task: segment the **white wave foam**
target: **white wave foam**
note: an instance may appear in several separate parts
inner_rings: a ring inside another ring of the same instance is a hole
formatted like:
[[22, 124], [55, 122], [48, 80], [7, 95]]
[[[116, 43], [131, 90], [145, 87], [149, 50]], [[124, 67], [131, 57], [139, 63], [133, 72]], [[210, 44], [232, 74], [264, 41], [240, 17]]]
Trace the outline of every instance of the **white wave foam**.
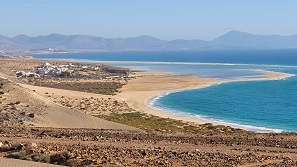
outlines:
[[170, 92], [162, 93], [153, 97], [148, 100], [149, 107], [150, 106], [154, 106], [155, 102], [156, 102], [163, 97], [169, 95], [169, 94], [182, 91], [183, 90], [177, 90], [179, 91], [174, 91]]
[[[182, 117], [188, 117], [201, 120], [205, 122], [207, 122], [224, 125], [231, 126], [231, 127], [245, 129], [251, 131], [267, 133], [280, 133], [285, 131], [287, 130], [269, 128], [261, 126], [257, 126], [241, 124], [240, 123], [228, 122], [221, 120], [211, 118], [204, 116], [188, 113], [182, 111], [178, 111], [170, 109], [168, 109], [164, 107], [157, 106], [155, 103], [160, 99], [172, 93], [183, 91], [185, 90], [177, 90], [179, 91], [168, 92], [170, 93], [165, 93], [155, 96], [150, 99], [149, 100], [149, 106], [158, 110], [176, 115]], [[200, 88], [205, 88], [210, 86], [223, 84], [238, 81], [236, 80], [225, 80], [214, 84], [211, 84]], [[286, 80], [286, 79], [297, 75], [292, 74], [290, 75], [275, 79], [276, 80]]]
[[277, 80], [285, 80], [289, 78], [297, 76], [295, 74], [291, 74], [291, 75], [286, 76], [278, 78], [279, 79], [274, 79]]
[[238, 128], [243, 129], [250, 131], [258, 132], [263, 133], [281, 133], [286, 131], [281, 129], [266, 128], [268, 127], [249, 125], [231, 122], [227, 122], [223, 120], [215, 119], [200, 115], [189, 113], [184, 112], [170, 109], [166, 109], [168, 108], [152, 105], [149, 106], [151, 107], [161, 111], [168, 113], [173, 114], [180, 117], [186, 117], [193, 118], [198, 120], [202, 120], [203, 122], [207, 122], [221, 125], [230, 126], [234, 128]]
[[69, 60], [78, 62], [91, 63], [97, 63], [116, 64], [177, 64], [184, 65], [209, 65], [228, 66], [256, 66], [267, 67], [286, 68], [297, 68], [297, 66], [284, 65], [268, 64], [253, 64], [235, 63], [211, 63], [193, 62], [167, 62], [149, 61], [107, 61], [83, 59], [57, 58], [37, 58], [40, 59], [52, 59]]

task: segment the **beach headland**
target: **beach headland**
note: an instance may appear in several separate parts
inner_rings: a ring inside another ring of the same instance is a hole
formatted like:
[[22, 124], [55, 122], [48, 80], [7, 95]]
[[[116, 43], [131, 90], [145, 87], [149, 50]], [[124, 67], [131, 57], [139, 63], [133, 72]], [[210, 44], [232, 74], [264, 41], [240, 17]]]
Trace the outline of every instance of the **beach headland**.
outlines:
[[[169, 93], [174, 92], [186, 90], [199, 89], [207, 87], [212, 85], [230, 82], [258, 81], [273, 80], [278, 80], [294, 76], [291, 74], [284, 73], [256, 69], [253, 70], [261, 74], [253, 77], [247, 77], [241, 78], [220, 80], [212, 78], [199, 78], [192, 75], [174, 75], [169, 73], [147, 72], [139, 72], [135, 73], [136, 79], [131, 80], [130, 82], [121, 89], [121, 93], [116, 96], [126, 101], [130, 106], [136, 110], [164, 118], [168, 118], [190, 122], [194, 122], [199, 124], [210, 123], [203, 119], [188, 117], [178, 116], [172, 113], [161, 111], [149, 104], [151, 100], [152, 101]], [[267, 131], [263, 130], [255, 130], [258, 132], [273, 132], [267, 128]], [[238, 129], [238, 126], [234, 127]], [[250, 129], [244, 129], [247, 130], [252, 130]]]
[[149, 105], [149, 100], [154, 97], [164, 94], [177, 91], [185, 90], [196, 89], [208, 86], [214, 84], [221, 82], [217, 79], [209, 78], [198, 78], [194, 76], [190, 75], [174, 75], [169, 73], [147, 72], [136, 72], [135, 75], [135, 79], [129, 81], [129, 83], [122, 88], [120, 93], [117, 96], [125, 101], [132, 107], [136, 110], [157, 116], [165, 118], [169, 118], [200, 123], [205, 123], [202, 121], [184, 117], [183, 118], [167, 113], [158, 110]]

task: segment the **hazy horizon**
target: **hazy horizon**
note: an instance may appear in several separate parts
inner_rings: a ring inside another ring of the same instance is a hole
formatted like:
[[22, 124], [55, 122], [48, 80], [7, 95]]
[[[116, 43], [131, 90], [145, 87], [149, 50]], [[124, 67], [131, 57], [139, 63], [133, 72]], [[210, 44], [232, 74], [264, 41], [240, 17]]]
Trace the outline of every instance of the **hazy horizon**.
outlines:
[[[83, 35], [89, 36], [100, 37], [104, 38], [106, 37], [92, 35], [82, 34], [69, 34], [69, 35], [58, 33], [53, 32], [53, 33], [46, 34], [42, 35], [38, 35], [32, 36], [22, 33], [18, 34], [14, 36], [8, 36], [4, 34], [0, 34], [1, 35], [11, 38], [17, 37], [18, 36], [23, 35], [34, 38], [36, 37], [43, 36], [48, 36], [56, 34], [57, 35], [75, 36], [77, 35], [80, 36], [80, 35], [85, 36]], [[187, 39], [177, 38], [170, 39], [166, 39], [158, 38], [158, 37], [145, 34], [139, 34], [141, 35], [135, 36], [124, 37], [121, 39], [131, 38], [135, 38], [145, 36], [153, 37], [158, 39], [166, 41], [179, 40], [187, 40]], [[215, 39], [205, 40], [203, 41], [211, 41], [222, 36], [226, 35], [226, 34], [234, 32], [245, 33], [252, 35], [263, 35], [261, 34], [253, 34], [249, 32], [245, 32], [238, 30], [232, 30], [225, 33], [219, 35], [215, 37], [213, 38]], [[282, 35], [278, 34], [266, 34], [262, 36], [268, 36], [275, 35], [287, 37], [295, 35], [297, 35], [297, 33], [293, 33], [295, 34]], [[122, 37], [115, 37], [113, 38], [105, 38], [108, 39], [118, 39]], [[202, 39], [189, 39], [190, 40], [204, 40]]]
[[163, 40], [184, 39], [191, 40], [189, 39], [211, 40], [232, 30], [236, 30], [253, 34], [264, 35], [272, 35], [276, 34], [286, 36], [297, 34], [297, 22], [294, 21], [297, 15], [296, 7], [297, 1], [289, 0], [285, 2], [274, 0], [268, 2], [252, 0], [235, 1], [237, 0], [223, 1], [214, 0], [206, 1], [197, 0], [179, 1], [159, 1], [155, 0], [147, 1], [126, 0], [128, 1], [106, 0], [97, 1], [95, 0], [84, 1], [80, 0], [76, 1], [65, 0], [61, 1], [55, 0], [42, 0], [44, 1], [33, 0], [21, 1], [13, 0], [1, 1], [1, 9], [0, 14], [5, 17], [1, 18], [0, 34], [11, 37], [21, 34], [25, 34], [29, 36], [47, 35], [53, 33], [69, 35], [82, 34], [102, 37], [107, 38], [120, 38], [135, 37], [143, 35], [149, 35]]

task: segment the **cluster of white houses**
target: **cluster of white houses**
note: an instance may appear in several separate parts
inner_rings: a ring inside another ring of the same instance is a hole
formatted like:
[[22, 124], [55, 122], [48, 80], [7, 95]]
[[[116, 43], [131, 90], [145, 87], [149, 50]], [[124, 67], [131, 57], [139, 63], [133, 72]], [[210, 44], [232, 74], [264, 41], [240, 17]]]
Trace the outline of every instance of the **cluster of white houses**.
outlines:
[[27, 77], [40, 77], [40, 75], [36, 73], [32, 72], [18, 71], [17, 70], [16, 75], [18, 78]]
[[69, 76], [77, 78], [85, 77], [89, 78], [106, 79], [123, 79], [123, 77], [129, 77], [130, 73], [130, 70], [128, 69], [117, 67], [104, 66], [100, 66], [96, 65], [90, 66], [79, 64], [74, 65], [70, 63], [67, 65], [52, 65], [46, 62], [37, 67], [35, 72], [31, 72], [17, 71], [16, 74], [18, 78], [22, 78], [33, 77], [38, 78], [42, 76], [53, 76], [62, 77]]
[[57, 76], [62, 76], [62, 74], [68, 73], [68, 75], [75, 75], [79, 76], [84, 74], [87, 75], [86, 73], [81, 74], [79, 71], [85, 71], [83, 72], [92, 71], [97, 71], [101, 69], [99, 67], [95, 65], [95, 66], [78, 65], [74, 65], [71, 63], [70, 63], [67, 65], [51, 65], [50, 63], [46, 62], [36, 68], [36, 72], [29, 72], [21, 71], [17, 71], [16, 74], [18, 78], [25, 77], [39, 77], [44, 75]]
[[48, 74], [55, 75], [59, 75], [63, 72], [64, 72], [68, 71], [69, 67], [74, 66], [70, 63], [69, 65], [62, 65], [54, 66], [46, 62], [46, 63], [43, 64], [37, 68], [37, 73], [40, 75]]
[[31, 72], [17, 71], [16, 73], [17, 77], [40, 77], [42, 75], [54, 75], [52, 76], [63, 74], [61, 73], [66, 72], [68, 71], [70, 67], [76, 67], [70, 63], [69, 65], [60, 65], [56, 66], [52, 65], [49, 63], [46, 62], [44, 63], [38, 67], [37, 68], [37, 72]]

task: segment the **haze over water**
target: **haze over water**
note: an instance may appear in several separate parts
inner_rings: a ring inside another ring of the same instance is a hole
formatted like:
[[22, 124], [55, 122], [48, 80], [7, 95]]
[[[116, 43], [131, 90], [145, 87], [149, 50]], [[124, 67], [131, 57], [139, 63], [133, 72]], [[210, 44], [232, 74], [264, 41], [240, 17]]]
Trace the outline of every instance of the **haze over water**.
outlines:
[[[216, 122], [256, 131], [263, 130], [274, 132], [287, 131], [292, 131], [297, 132], [297, 108], [296, 104], [297, 96], [297, 77], [286, 78], [286, 79], [274, 81], [257, 81], [225, 83], [218, 85], [214, 85], [201, 89], [171, 93], [166, 95], [161, 95], [150, 101], [151, 105], [165, 112], [170, 112], [181, 116], [185, 116], [201, 118], [212, 122]], [[177, 74], [192, 74], [201, 77], [208, 77], [222, 79], [232, 79], [234, 78], [258, 76], [260, 74], [250, 70], [253, 69], [260, 69], [293, 74], [297, 74], [297, 50], [293, 49], [287, 50], [265, 50], [243, 51], [206, 51], [184, 52], [128, 52], [94, 53], [61, 54], [51, 55], [33, 55], [37, 58], [49, 58], [80, 59], [81, 62], [94, 61], [119, 61], [108, 63], [120, 66], [132, 66], [145, 71], [158, 71], [171, 72]], [[162, 63], [147, 63], [149, 62], [164, 62]]]

